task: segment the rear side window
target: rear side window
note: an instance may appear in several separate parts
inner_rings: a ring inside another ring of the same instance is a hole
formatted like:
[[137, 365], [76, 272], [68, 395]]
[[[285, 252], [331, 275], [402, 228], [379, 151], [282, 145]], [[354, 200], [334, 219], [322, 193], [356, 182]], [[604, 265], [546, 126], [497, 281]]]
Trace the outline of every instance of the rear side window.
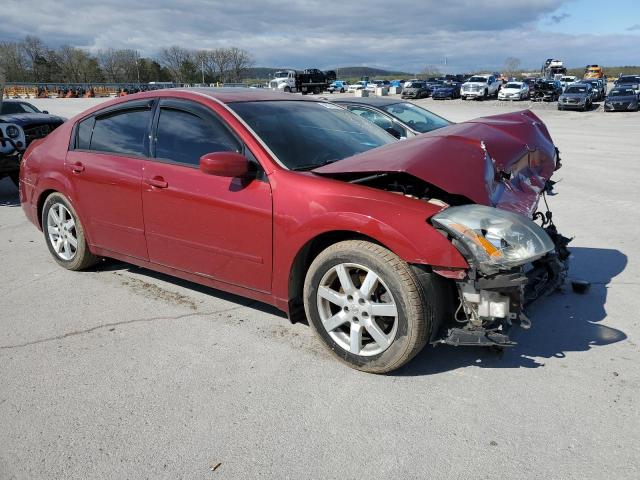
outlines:
[[227, 151], [240, 152], [241, 148], [236, 140], [220, 121], [211, 115], [199, 115], [195, 113], [177, 108], [162, 107], [159, 114], [155, 145], [155, 157], [194, 166], [199, 165], [200, 157], [208, 153]]
[[145, 140], [151, 119], [152, 112], [149, 108], [118, 111], [117, 112], [96, 118], [90, 142], [90, 150], [95, 151], [125, 154], [130, 155], [145, 155]]
[[86, 150], [90, 150], [91, 137], [92, 135], [95, 118], [91, 117], [85, 120], [84, 120], [78, 124], [76, 145], [76, 149]]

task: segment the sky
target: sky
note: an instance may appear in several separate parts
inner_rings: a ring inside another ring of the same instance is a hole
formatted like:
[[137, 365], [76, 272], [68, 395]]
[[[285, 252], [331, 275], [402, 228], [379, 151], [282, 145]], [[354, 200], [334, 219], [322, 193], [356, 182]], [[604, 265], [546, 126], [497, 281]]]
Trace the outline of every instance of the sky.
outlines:
[[100, 2], [69, 0], [3, 0], [0, 41], [22, 40], [26, 35], [35, 35], [53, 47], [67, 44], [93, 51], [110, 48], [131, 48], [146, 56], [156, 56], [161, 48], [174, 45], [197, 49], [237, 46], [250, 52], [257, 67], [325, 68], [363, 66], [418, 72], [429, 66], [448, 72], [470, 72], [486, 69], [499, 70], [507, 57], [519, 57], [523, 69], [539, 69], [546, 58], [560, 58], [571, 68], [590, 64], [613, 65], [640, 65], [640, 0], [618, 0], [611, 2], [599, 0], [316, 0], [104, 0]]

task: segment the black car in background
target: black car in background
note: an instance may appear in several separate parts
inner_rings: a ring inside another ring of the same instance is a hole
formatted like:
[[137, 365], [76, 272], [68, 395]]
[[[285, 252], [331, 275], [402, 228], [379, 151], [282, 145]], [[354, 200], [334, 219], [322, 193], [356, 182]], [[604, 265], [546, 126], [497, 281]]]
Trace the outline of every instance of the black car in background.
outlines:
[[461, 86], [462, 84], [456, 81], [446, 82], [440, 86], [435, 88], [431, 95], [434, 100], [439, 99], [451, 99], [460, 98]]
[[429, 96], [429, 91], [425, 82], [423, 81], [411, 81], [408, 85], [404, 87], [401, 94], [401, 98], [405, 99], [408, 98], [416, 99], [425, 98]]
[[49, 114], [45, 111], [42, 112], [29, 103], [21, 100], [14, 100], [8, 99], [2, 101], [0, 109], [0, 121], [11, 123], [18, 125], [24, 130], [27, 146], [36, 139], [43, 138], [63, 123], [66, 119], [61, 117]]
[[622, 86], [631, 88], [635, 91], [636, 95], [640, 95], [640, 75], [624, 75], [617, 78], [613, 84], [617, 87], [622, 87]]
[[639, 98], [634, 89], [629, 86], [617, 86], [610, 91], [607, 96], [604, 103], [604, 110], [609, 112], [612, 111], [638, 111], [639, 107]]
[[532, 93], [530, 89], [530, 96], [531, 100], [554, 101], [558, 100], [562, 92], [562, 86], [558, 80], [540, 79], [535, 82], [535, 88]]

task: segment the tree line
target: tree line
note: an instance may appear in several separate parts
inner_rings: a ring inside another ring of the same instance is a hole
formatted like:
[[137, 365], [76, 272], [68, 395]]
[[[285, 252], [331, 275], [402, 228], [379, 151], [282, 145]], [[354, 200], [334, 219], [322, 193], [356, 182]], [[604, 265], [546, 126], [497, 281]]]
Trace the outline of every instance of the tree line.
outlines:
[[241, 82], [247, 70], [253, 65], [253, 59], [247, 51], [235, 47], [197, 50], [188, 49], [178, 46], [172, 46], [161, 50], [156, 58], [141, 57], [135, 49], [107, 49], [99, 50], [93, 54], [85, 49], [64, 45], [53, 49], [36, 36], [28, 36], [21, 42], [0, 41], [0, 70], [4, 70], [6, 82], [52, 83], [147, 83], [152, 81], [186, 83]]

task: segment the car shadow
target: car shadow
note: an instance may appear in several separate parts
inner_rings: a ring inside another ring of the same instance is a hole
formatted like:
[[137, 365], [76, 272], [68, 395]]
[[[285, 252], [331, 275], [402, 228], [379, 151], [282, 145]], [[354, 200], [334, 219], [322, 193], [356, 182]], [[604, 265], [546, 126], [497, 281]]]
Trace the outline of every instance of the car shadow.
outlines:
[[211, 297], [254, 309], [283, 318], [287, 318], [286, 314], [280, 310], [268, 304], [230, 293], [173, 276], [113, 259], [102, 259], [99, 263], [86, 271], [101, 272], [108, 272], [125, 270], [129, 272], [165, 282], [196, 292], [204, 294]]
[[534, 303], [527, 312], [532, 322], [531, 330], [515, 329], [510, 336], [519, 344], [500, 352], [496, 349], [472, 347], [457, 347], [442, 345], [432, 348], [427, 347], [413, 360], [390, 375], [411, 376], [437, 374], [473, 365], [482, 368], [537, 368], [545, 365], [544, 359], [563, 358], [567, 352], [580, 352], [622, 341], [628, 337], [623, 331], [597, 323], [606, 318], [607, 286], [613, 278], [624, 270], [627, 264], [627, 256], [618, 250], [590, 248], [571, 248], [573, 256], [571, 261], [570, 278], [591, 281], [591, 288], [583, 295], [572, 292], [569, 284], [562, 292], [557, 292]]
[[20, 205], [18, 190], [17, 188], [9, 178], [5, 177], [6, 178], [0, 179], [0, 206], [4, 206], [15, 207]]

